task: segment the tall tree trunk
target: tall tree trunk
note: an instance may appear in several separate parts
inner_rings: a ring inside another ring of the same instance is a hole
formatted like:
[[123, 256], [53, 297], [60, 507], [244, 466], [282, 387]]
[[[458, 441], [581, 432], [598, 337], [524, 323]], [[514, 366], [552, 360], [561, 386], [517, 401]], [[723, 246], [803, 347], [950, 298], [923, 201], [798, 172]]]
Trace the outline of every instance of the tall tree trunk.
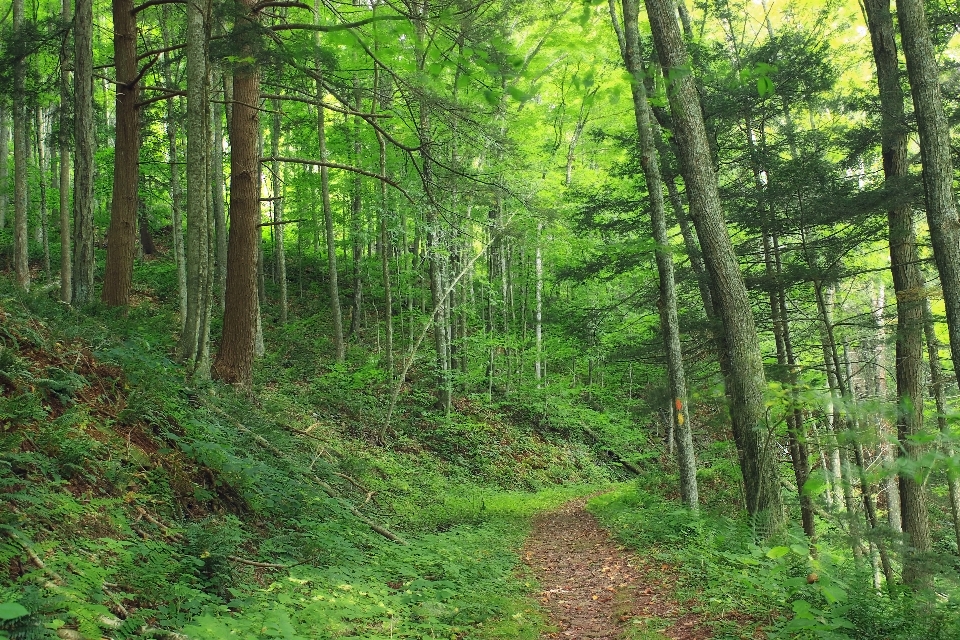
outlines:
[[138, 204], [139, 160], [139, 86], [137, 56], [137, 27], [133, 0], [113, 0], [114, 58], [116, 73], [116, 131], [111, 215], [107, 238], [107, 253], [102, 300], [105, 304], [113, 306], [128, 306], [130, 298], [135, 247], [136, 219]]
[[[388, 379], [392, 380], [394, 375], [393, 336], [394, 331], [393, 318], [393, 300], [390, 261], [393, 254], [393, 248], [389, 226], [389, 219], [387, 185], [387, 151], [385, 135], [377, 128], [376, 133], [379, 153], [380, 191], [380, 210], [379, 220], [381, 271], [382, 284], [384, 289], [384, 316], [385, 338], [384, 348], [386, 369], [388, 373]], [[383, 72], [378, 65], [375, 74], [372, 112], [376, 112], [378, 101], [382, 93]]]
[[187, 138], [186, 163], [187, 189], [186, 199], [187, 227], [185, 252], [186, 274], [186, 316], [180, 339], [180, 356], [187, 364], [192, 376], [204, 379], [209, 378], [209, 328], [211, 303], [212, 277], [210, 270], [210, 238], [212, 226], [209, 207], [212, 194], [209, 179], [210, 120], [209, 85], [209, 68], [207, 51], [209, 3], [192, 0], [187, 5], [186, 59], [187, 73], [187, 112], [186, 116]]
[[37, 160], [37, 165], [39, 172], [39, 217], [43, 255], [45, 279], [48, 283], [52, 281], [49, 236], [49, 216], [47, 196], [48, 186], [49, 155], [46, 150], [46, 128], [44, 124], [44, 119], [41, 108], [35, 107], [35, 137]]
[[[924, 302], [923, 317], [925, 338], [927, 346], [931, 391], [935, 399], [937, 414], [938, 427], [944, 439], [944, 455], [949, 459], [953, 459], [955, 452], [952, 438], [949, 431], [950, 427], [946, 417], [947, 407], [945, 393], [945, 384], [940, 357], [940, 342], [936, 335], [934, 320], [928, 298]], [[960, 475], [954, 467], [950, 466], [947, 470], [947, 478], [952, 517], [954, 522], [954, 531], [958, 547], [960, 549]]]
[[[283, 221], [284, 204], [283, 195], [284, 188], [281, 173], [282, 168], [275, 159], [271, 164], [273, 228], [274, 246], [274, 256], [276, 267], [276, 280], [279, 285], [280, 297], [281, 324], [286, 324], [288, 313], [288, 295]], [[279, 100], [273, 100], [274, 111], [271, 130], [271, 154], [274, 159], [280, 156], [279, 141], [281, 133], [281, 116]]]
[[260, 128], [259, 116], [260, 86], [259, 70], [255, 63], [259, 42], [257, 3], [253, 0], [240, 0], [237, 5], [239, 12], [232, 34], [241, 60], [233, 70], [233, 101], [230, 131], [231, 161], [231, 177], [229, 213], [230, 229], [222, 341], [212, 372], [215, 378], [247, 387], [251, 386], [258, 306], [257, 273], [260, 238], [259, 218], [260, 206], [260, 163], [258, 144]]
[[544, 375], [543, 324], [543, 300], [544, 270], [542, 248], [544, 223], [538, 220], [537, 227], [535, 266], [535, 338], [536, 350], [535, 375], [538, 385], [541, 385]]
[[[13, 247], [14, 269], [18, 286], [26, 290], [30, 289], [31, 277], [29, 266], [28, 207], [28, 195], [29, 129], [26, 89], [27, 61], [25, 56], [14, 61], [14, 93], [12, 97], [13, 119], [14, 173], [14, 226]], [[24, 28], [24, 0], [13, 0], [12, 10], [14, 33]]]
[[[70, 71], [71, 61], [68, 38], [64, 36], [59, 57], [60, 71], [60, 98], [58, 143], [59, 147], [59, 215], [60, 237], [60, 300], [69, 305], [72, 301], [73, 276], [72, 267], [70, 219], [70, 166], [71, 139], [69, 132], [71, 110], [70, 99]], [[71, 0], [62, 0], [61, 19], [65, 26], [73, 21]], [[5, 164], [7, 155], [0, 140], [0, 164]], [[4, 203], [0, 202], [0, 229], [2, 229], [2, 222]], [[0, 191], [4, 188], [5, 176], [0, 175]], [[4, 135], [3, 127], [0, 123], [0, 138]], [[0, 122], [4, 119], [0, 113]], [[5, 172], [5, 166], [0, 172]]]
[[95, 231], [94, 222], [94, 155], [95, 145], [93, 109], [93, 0], [76, 0], [74, 26], [74, 137], [75, 151], [73, 197], [74, 220], [73, 235], [73, 284], [72, 301], [76, 306], [90, 302], [94, 294], [94, 273], [95, 265], [94, 242]]
[[674, 276], [674, 266], [667, 233], [663, 187], [654, 138], [659, 135], [652, 120], [642, 73], [638, 19], [639, 9], [638, 0], [622, 0], [623, 24], [621, 28], [614, 3], [610, 1], [611, 18], [620, 40], [622, 57], [628, 72], [635, 78], [631, 85], [636, 125], [639, 133], [641, 161], [649, 198], [653, 235], [656, 246], [656, 261], [659, 278], [659, 298], [658, 305], [671, 394], [670, 405], [676, 432], [670, 442], [676, 442], [681, 494], [684, 503], [693, 510], [697, 510], [699, 505], [695, 454], [693, 445], [691, 413], [689, 409], [682, 355]]
[[[224, 106], [220, 100], [212, 104], [212, 138], [213, 142], [210, 155], [210, 177], [212, 185], [212, 203], [211, 212], [213, 216], [215, 239], [214, 280], [215, 286], [215, 295], [219, 308], [223, 310], [227, 262], [227, 242], [223, 138]], [[220, 66], [215, 66], [212, 85], [223, 92], [223, 101], [228, 100], [225, 89], [224, 75]]]
[[[940, 94], [937, 67], [922, 0], [897, 0], [898, 18], [919, 130], [929, 229], [943, 290], [954, 363], [960, 365], [960, 227], [953, 195], [953, 169], [948, 127]], [[914, 438], [923, 431], [922, 335], [923, 279], [918, 267], [911, 210], [908, 203], [889, 211], [891, 267], [897, 294], [898, 320], [896, 366], [898, 398], [898, 436], [906, 459], [917, 460], [923, 453], [923, 448]], [[881, 96], [885, 188], [897, 193], [907, 176], [906, 135], [902, 92], [899, 84], [896, 48], [888, 2], [866, 0]], [[925, 582], [928, 576], [917, 556], [930, 551], [932, 543], [925, 495], [921, 483], [909, 473], [902, 473], [900, 479], [902, 525], [914, 551], [905, 557], [904, 582], [915, 585]]]
[[690, 62], [677, 23], [673, 2], [669, 0], [645, 0], [654, 40], [669, 86], [668, 90], [682, 170], [691, 206], [691, 216], [697, 229], [705, 263], [718, 295], [713, 299], [723, 326], [731, 375], [727, 379], [733, 433], [738, 446], [748, 511], [752, 516], [767, 518], [770, 525], [777, 526], [783, 517], [779, 473], [765, 423], [764, 392], [766, 386], [756, 330], [749, 298], [727, 230], [720, 205], [716, 175], [710, 163], [711, 154], [694, 79], [689, 72]]
[[[352, 335], [361, 331], [363, 326], [363, 284], [361, 270], [363, 254], [362, 221], [363, 212], [362, 199], [362, 179], [359, 173], [354, 173], [351, 180], [350, 195], [350, 229], [352, 256], [352, 303], [351, 322], [348, 333]], [[360, 137], [360, 131], [359, 116], [354, 116], [350, 132], [353, 163], [359, 168], [362, 164], [362, 145]], [[359, 80], [355, 75], [353, 81], [353, 94], [354, 102], [353, 107], [358, 113], [362, 110]]]
[[9, 140], [10, 132], [8, 124], [8, 111], [2, 106], [0, 106], [0, 231], [5, 228], [8, 200], [8, 171], [9, 149]]
[[[333, 224], [333, 215], [330, 198], [329, 176], [327, 166], [320, 166], [322, 206], [323, 210], [327, 255], [329, 290], [331, 309], [334, 351], [337, 362], [343, 362], [345, 358], [345, 348], [342, 315], [339, 290], [335, 232]], [[318, 78], [317, 82], [318, 102], [318, 129], [319, 151], [321, 158], [326, 158], [325, 108], [321, 105], [323, 93], [322, 83]]]
[[[179, 116], [177, 112], [178, 97], [172, 97], [166, 101], [166, 133], [168, 141], [168, 161], [170, 173], [171, 219], [171, 236], [177, 276], [181, 337], [183, 334], [187, 318], [187, 281], [183, 231], [183, 211], [180, 169], [177, 135]], [[172, 21], [171, 4], [163, 4], [162, 9], [161, 31], [164, 47], [168, 47], [172, 44], [168, 29]], [[164, 81], [168, 87], [174, 86], [172, 65], [173, 59], [171, 53], [167, 52], [164, 55]]]

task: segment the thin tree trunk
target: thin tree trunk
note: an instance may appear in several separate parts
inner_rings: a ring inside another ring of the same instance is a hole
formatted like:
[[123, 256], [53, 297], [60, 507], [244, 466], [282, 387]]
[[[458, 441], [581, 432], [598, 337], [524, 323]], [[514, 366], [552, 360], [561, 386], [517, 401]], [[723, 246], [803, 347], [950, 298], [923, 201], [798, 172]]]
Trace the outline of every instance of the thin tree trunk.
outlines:
[[[212, 134], [213, 142], [210, 157], [210, 178], [212, 182], [212, 212], [215, 228], [215, 249], [214, 272], [215, 294], [218, 306], [222, 311], [224, 304], [224, 300], [227, 260], [226, 198], [225, 189], [223, 138], [224, 105], [220, 101], [212, 102]], [[223, 89], [223, 101], [229, 100], [225, 90], [224, 75], [219, 67], [215, 66], [213, 86]]]
[[39, 217], [43, 254], [45, 278], [48, 284], [52, 281], [49, 235], [49, 215], [47, 197], [48, 185], [49, 155], [46, 151], [46, 129], [41, 109], [36, 106], [35, 115], [35, 138], [37, 158], [37, 164], [39, 171]]
[[[939, 88], [937, 66], [921, 0], [897, 0], [898, 18], [919, 130], [929, 229], [943, 290], [954, 363], [960, 365], [960, 229], [952, 190], [953, 170], [948, 127]], [[911, 207], [907, 204], [889, 211], [891, 266], [897, 293], [898, 321], [897, 341], [898, 435], [905, 457], [909, 460], [918, 460], [924, 449], [914, 438], [923, 431], [922, 333], [923, 281], [917, 264]], [[903, 99], [898, 77], [897, 53], [888, 3], [877, 0], [866, 0], [880, 85], [883, 137], [883, 153], [886, 188], [897, 193], [907, 176], [906, 135]], [[912, 550], [905, 558], [903, 577], [906, 584], [925, 584], [930, 574], [918, 556], [930, 551], [932, 545], [926, 499], [921, 483], [909, 473], [900, 474], [902, 524]]]
[[[927, 347], [930, 372], [930, 387], [936, 403], [938, 428], [943, 436], [944, 446], [943, 454], [949, 459], [953, 459], [955, 451], [952, 445], [953, 440], [949, 430], [949, 424], [946, 417], [947, 407], [945, 395], [945, 384], [940, 357], [940, 342], [936, 335], [934, 320], [930, 305], [929, 299], [925, 299], [923, 311], [924, 330]], [[958, 546], [960, 549], [960, 474], [952, 464], [947, 470], [947, 476], [949, 495], [954, 526], [954, 531]]]
[[211, 218], [209, 208], [211, 196], [209, 177], [210, 122], [209, 83], [209, 68], [207, 52], [207, 18], [209, 6], [206, 2], [192, 1], [187, 4], [187, 112], [186, 116], [187, 136], [186, 168], [187, 180], [187, 229], [185, 250], [186, 264], [186, 318], [180, 340], [180, 355], [188, 364], [191, 374], [201, 379], [208, 378], [210, 366], [208, 355], [211, 274], [209, 269], [211, 248], [210, 244]]
[[[26, 89], [27, 61], [26, 56], [15, 60], [13, 69], [14, 81], [12, 101], [13, 111], [14, 181], [14, 227], [13, 248], [14, 268], [17, 284], [21, 289], [29, 290], [31, 282], [29, 265], [28, 204], [28, 173], [29, 151], [28, 118]], [[24, 0], [13, 0], [12, 10], [13, 16], [13, 28], [16, 33], [24, 28]]]
[[[168, 162], [170, 170], [171, 234], [177, 277], [181, 337], [183, 334], [187, 318], [187, 281], [183, 231], [183, 214], [182, 193], [177, 135], [177, 125], [179, 117], [177, 110], [178, 98], [172, 97], [166, 101], [166, 133], [168, 140]], [[161, 31], [164, 47], [170, 46], [169, 26], [172, 20], [171, 4], [163, 4], [162, 11]], [[169, 52], [164, 54], [164, 80], [167, 86], [173, 86], [172, 57]]]
[[102, 295], [102, 301], [109, 306], [128, 306], [130, 298], [136, 242], [136, 219], [138, 203], [140, 124], [139, 87], [137, 56], [137, 27], [133, 0], [113, 0], [114, 56], [117, 83], [116, 94], [116, 132], [113, 183], [110, 222], [107, 238], [107, 254]]
[[94, 155], [95, 145], [93, 109], [93, 0], [76, 0], [74, 26], [74, 98], [75, 102], [74, 121], [74, 135], [75, 151], [73, 197], [74, 220], [73, 235], [73, 285], [72, 302], [76, 305], [84, 305], [92, 300], [94, 293], [94, 273], [95, 265], [94, 242], [95, 231], [94, 220]]
[[639, 9], [637, 0], [622, 0], [623, 24], [621, 28], [613, 0], [610, 0], [610, 11], [614, 26], [620, 38], [622, 56], [627, 70], [635, 79], [631, 84], [636, 124], [639, 133], [641, 162], [649, 197], [652, 228], [655, 243], [660, 297], [658, 304], [671, 395], [670, 399], [672, 422], [676, 429], [676, 436], [670, 438], [669, 443], [676, 442], [681, 494], [684, 503], [693, 510], [697, 510], [699, 505], [695, 454], [693, 445], [691, 413], [688, 404], [680, 338], [672, 253], [669, 248], [660, 168], [654, 141], [659, 134], [651, 117], [642, 72], [638, 21]]
[[[339, 294], [338, 272], [336, 250], [336, 242], [330, 196], [328, 168], [322, 165], [320, 168], [322, 205], [324, 218], [329, 284], [329, 293], [331, 306], [333, 339], [336, 362], [343, 362], [345, 358], [345, 348], [342, 315]], [[326, 158], [325, 108], [318, 103], [318, 135], [320, 158]], [[322, 83], [318, 78], [317, 82], [318, 100], [323, 94]]]
[[672, 2], [668, 0], [645, 0], [654, 40], [666, 78], [670, 84], [669, 96], [683, 173], [691, 206], [691, 216], [697, 229], [705, 262], [718, 295], [713, 299], [723, 326], [731, 375], [727, 379], [733, 433], [739, 450], [748, 512], [753, 516], [767, 519], [766, 525], [778, 526], [783, 517], [778, 468], [767, 435], [764, 401], [765, 381], [758, 339], [749, 299], [721, 210], [716, 176], [710, 162], [711, 154], [697, 92], [692, 75], [676, 71], [689, 68], [689, 56], [684, 47]]
[[281, 167], [276, 159], [280, 155], [279, 140], [281, 134], [280, 107], [280, 101], [275, 99], [273, 103], [273, 113], [271, 133], [271, 154], [274, 159], [271, 164], [272, 194], [273, 198], [272, 202], [274, 242], [274, 256], [276, 267], [276, 280], [279, 285], [280, 292], [281, 324], [287, 323], [288, 309], [288, 297], [283, 217], [283, 182], [281, 178]]
[[[381, 271], [382, 284], [384, 291], [385, 362], [389, 380], [393, 380], [395, 366], [393, 352], [393, 300], [390, 262], [393, 252], [389, 223], [387, 184], [387, 155], [386, 140], [382, 132], [378, 128], [376, 132], [379, 154], [380, 190], [380, 211], [379, 220]], [[374, 104], [371, 111], [375, 112], [377, 108], [377, 102], [381, 93], [383, 78], [381, 69], [377, 66], [374, 84]]]
[[[60, 300], [69, 305], [72, 301], [73, 278], [71, 250], [70, 213], [70, 162], [71, 140], [69, 132], [71, 110], [70, 101], [70, 65], [69, 38], [64, 37], [60, 53], [60, 101], [58, 142], [59, 146], [59, 215], [60, 237]], [[61, 17], [63, 24], [69, 24], [73, 21], [71, 0], [62, 0]], [[6, 165], [5, 141], [0, 140], [0, 164]], [[5, 188], [5, 165], [0, 171], [0, 192]], [[6, 202], [0, 202], [0, 229], [3, 228], [3, 211]], [[2, 113], [0, 114], [0, 138], [5, 138]]]
[[[260, 87], [259, 70], [255, 62], [244, 62], [234, 67], [233, 78], [234, 97], [230, 130], [231, 162], [231, 179], [229, 216], [230, 226], [223, 334], [220, 349], [213, 367], [214, 378], [248, 387], [252, 384], [252, 368], [255, 345], [258, 303], [257, 282], [258, 252], [260, 236], [259, 222], [260, 172], [258, 147]], [[259, 20], [255, 0], [240, 0], [237, 6], [240, 11], [233, 33], [241, 60], [255, 60], [259, 47], [257, 25]]]
[[[8, 124], [8, 111], [2, 106], [0, 106], [0, 230], [5, 229], [8, 201], [8, 174], [9, 142], [10, 130]], [[69, 3], [70, 0], [63, 0]]]
[[543, 368], [544, 362], [543, 339], [543, 278], [544, 274], [542, 250], [543, 222], [538, 220], [537, 227], [537, 240], [535, 262], [535, 334], [536, 350], [535, 377], [539, 386], [542, 386], [544, 374]]

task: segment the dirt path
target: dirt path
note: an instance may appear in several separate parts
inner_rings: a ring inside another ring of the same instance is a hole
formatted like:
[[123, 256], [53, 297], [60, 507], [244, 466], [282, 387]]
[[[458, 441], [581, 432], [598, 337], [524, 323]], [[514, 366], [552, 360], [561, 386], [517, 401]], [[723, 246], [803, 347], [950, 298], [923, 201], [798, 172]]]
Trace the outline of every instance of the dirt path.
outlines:
[[532, 532], [523, 549], [524, 560], [541, 582], [540, 602], [548, 611], [558, 631], [544, 635], [543, 639], [592, 638], [621, 638], [637, 616], [651, 621], [646, 630], [659, 630], [664, 637], [679, 640], [702, 640], [712, 637], [695, 614], [684, 613], [670, 595], [670, 587], [661, 573], [646, 566], [641, 560], [617, 545], [584, 507], [587, 499], [577, 499], [558, 510], [535, 517]]

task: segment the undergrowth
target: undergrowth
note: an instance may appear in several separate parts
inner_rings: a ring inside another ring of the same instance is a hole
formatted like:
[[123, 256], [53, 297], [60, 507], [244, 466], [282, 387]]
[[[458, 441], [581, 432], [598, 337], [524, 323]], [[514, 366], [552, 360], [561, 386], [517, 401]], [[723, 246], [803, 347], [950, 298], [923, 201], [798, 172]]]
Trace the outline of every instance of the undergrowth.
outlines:
[[[516, 555], [531, 515], [606, 483], [617, 473], [599, 462], [608, 443], [573, 437], [578, 425], [558, 421], [564, 433], [518, 420], [509, 411], [463, 397], [451, 418], [436, 415], [428, 399], [406, 392], [385, 446], [377, 441], [389, 386], [377, 363], [355, 353], [347, 365], [331, 365], [322, 357], [323, 343], [303, 348], [311, 326], [295, 322], [266, 336], [278, 346], [260, 365], [254, 394], [244, 394], [214, 383], [187, 385], [173, 355], [175, 317], [157, 302], [148, 272], [127, 315], [95, 305], [76, 311], [40, 294], [24, 295], [0, 283], [0, 488], [5, 506], [0, 513], [0, 638], [123, 638], [135, 636], [217, 638], [536, 638], [543, 623]], [[592, 427], [615, 443], [626, 427], [608, 417], [597, 417]]]
[[960, 593], [955, 582], [938, 582], [938, 592], [914, 593], [903, 590], [881, 591], [857, 586], [871, 584], [871, 567], [855, 560], [839, 545], [843, 540], [821, 539], [812, 550], [800, 529], [788, 529], [769, 541], [759, 542], [746, 518], [733, 518], [714, 506], [695, 514], [675, 500], [665, 498], [662, 489], [663, 476], [650, 475], [615, 491], [593, 498], [587, 506], [620, 540], [655, 563], [673, 568], [677, 597], [704, 613], [718, 638], [751, 638], [761, 630], [769, 638], [844, 640], [946, 640], [960, 637]]

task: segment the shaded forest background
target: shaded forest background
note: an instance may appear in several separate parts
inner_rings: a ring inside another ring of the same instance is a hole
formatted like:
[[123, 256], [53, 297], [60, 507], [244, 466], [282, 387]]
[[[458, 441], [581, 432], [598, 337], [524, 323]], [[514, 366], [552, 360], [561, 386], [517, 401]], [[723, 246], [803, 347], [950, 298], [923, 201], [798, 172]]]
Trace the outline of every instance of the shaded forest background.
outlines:
[[[948, 637], [957, 627], [960, 514], [956, 363], [960, 361], [960, 228], [954, 196], [960, 12], [951, 2], [599, 1], [541, 5], [508, 0], [368, 2], [93, 0], [13, 2], [0, 21], [0, 263], [4, 271], [0, 362], [1, 484], [13, 508], [0, 518], [10, 578], [0, 596], [0, 632], [14, 638], [24, 620], [60, 615], [59, 637], [93, 636], [105, 629], [211, 637], [271, 617], [268, 572], [312, 566], [314, 582], [378, 594], [318, 613], [303, 603], [318, 594], [292, 588], [278, 635], [322, 627], [332, 637], [367, 637], [399, 616], [410, 638], [440, 629], [459, 637], [526, 637], [511, 612], [527, 611], [506, 559], [496, 577], [435, 568], [456, 533], [470, 537], [467, 555], [517, 542], [506, 534], [533, 511], [613, 480], [639, 476], [637, 486], [596, 502], [601, 519], [634, 545], [663, 547], [673, 563], [712, 558], [701, 574], [717, 589], [716, 602], [785, 637]], [[121, 579], [139, 560], [169, 557], [194, 565], [157, 592]], [[317, 558], [341, 554], [351, 568], [372, 552], [386, 573], [341, 574]], [[461, 594], [480, 588], [483, 612], [460, 620]], [[112, 514], [85, 542], [93, 500]], [[732, 574], [745, 593], [719, 595]], [[481, 635], [484, 619], [507, 625]]]

